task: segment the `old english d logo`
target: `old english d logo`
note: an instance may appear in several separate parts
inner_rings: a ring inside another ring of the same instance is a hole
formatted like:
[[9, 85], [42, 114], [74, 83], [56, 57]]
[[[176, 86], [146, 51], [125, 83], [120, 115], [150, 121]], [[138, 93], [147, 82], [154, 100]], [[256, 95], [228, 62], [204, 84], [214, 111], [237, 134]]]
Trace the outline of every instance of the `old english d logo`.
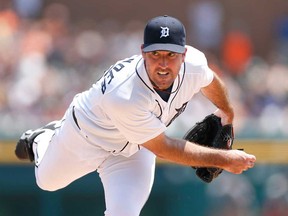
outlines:
[[169, 28], [167, 27], [161, 27], [161, 33], [160, 38], [164, 37], [168, 37], [169, 35]]

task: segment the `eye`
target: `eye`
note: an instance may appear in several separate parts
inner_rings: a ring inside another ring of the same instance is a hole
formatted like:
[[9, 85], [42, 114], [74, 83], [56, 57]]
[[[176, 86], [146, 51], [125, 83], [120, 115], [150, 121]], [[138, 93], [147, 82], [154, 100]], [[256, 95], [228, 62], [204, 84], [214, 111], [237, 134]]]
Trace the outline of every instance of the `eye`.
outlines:
[[174, 52], [169, 52], [168, 56], [171, 57], [177, 56], [176, 55], [176, 53]]
[[159, 52], [157, 51], [152, 51], [152, 55], [154, 56], [158, 56], [159, 54]]

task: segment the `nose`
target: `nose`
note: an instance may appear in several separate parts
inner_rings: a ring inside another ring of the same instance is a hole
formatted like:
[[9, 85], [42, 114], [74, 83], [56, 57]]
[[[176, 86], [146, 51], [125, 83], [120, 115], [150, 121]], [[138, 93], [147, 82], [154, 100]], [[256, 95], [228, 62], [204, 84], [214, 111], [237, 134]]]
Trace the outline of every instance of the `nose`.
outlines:
[[168, 66], [168, 62], [166, 57], [164, 56], [163, 56], [160, 61], [160, 65], [162, 68], [166, 68]]

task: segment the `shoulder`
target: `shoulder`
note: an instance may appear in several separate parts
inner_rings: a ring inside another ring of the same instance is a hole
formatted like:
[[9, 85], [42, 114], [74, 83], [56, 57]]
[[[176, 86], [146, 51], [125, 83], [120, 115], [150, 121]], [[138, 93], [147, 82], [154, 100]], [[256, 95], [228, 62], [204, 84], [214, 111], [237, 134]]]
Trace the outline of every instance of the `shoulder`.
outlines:
[[121, 75], [124, 71], [135, 71], [135, 68], [137, 64], [142, 57], [141, 55], [134, 55], [132, 56], [118, 61], [107, 70], [108, 71], [114, 71], [116, 73], [121, 71]]
[[[105, 92], [102, 97], [102, 106], [112, 106], [120, 110], [120, 109], [124, 111], [130, 110], [136, 108], [136, 109], [141, 108], [145, 108], [149, 106], [153, 93], [146, 85], [143, 85], [143, 77], [139, 80], [139, 76], [135, 70], [135, 64], [133, 70], [124, 69], [120, 73], [124, 76], [117, 77], [117, 73], [111, 82], [106, 82], [106, 86], [107, 90]], [[127, 73], [124, 71], [128, 70]]]
[[112, 91], [116, 88], [128, 82], [135, 73], [136, 69], [136, 66], [140, 59], [140, 56], [133, 56], [129, 58], [128, 58], [118, 61], [113, 65], [112, 65], [106, 70], [101, 78], [97, 81], [96, 86], [97, 86], [102, 89], [101, 90], [103, 94], [104, 95]]
[[214, 76], [213, 71], [209, 68], [208, 64], [207, 59], [204, 53], [197, 49], [191, 46], [186, 46], [187, 50], [185, 58], [185, 75], [186, 79], [189, 83], [193, 82], [195, 86], [199, 86], [201, 87], [206, 86], [210, 83], [212, 82]]
[[196, 66], [207, 65], [207, 59], [204, 53], [201, 51], [191, 46], [187, 45], [186, 46], [187, 50], [185, 59], [185, 63], [190, 64]]

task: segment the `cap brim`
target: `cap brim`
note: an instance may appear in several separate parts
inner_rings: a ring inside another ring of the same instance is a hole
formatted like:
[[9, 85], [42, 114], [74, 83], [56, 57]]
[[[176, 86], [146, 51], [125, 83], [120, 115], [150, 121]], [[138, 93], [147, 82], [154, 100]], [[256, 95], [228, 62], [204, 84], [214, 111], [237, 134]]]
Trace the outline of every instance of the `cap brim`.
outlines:
[[184, 53], [185, 51], [185, 46], [178, 45], [174, 44], [169, 44], [165, 43], [167, 44], [156, 44], [146, 45], [146, 46], [144, 45], [143, 51], [145, 52], [158, 51], [162, 50], [163, 51], [170, 51], [178, 53]]

